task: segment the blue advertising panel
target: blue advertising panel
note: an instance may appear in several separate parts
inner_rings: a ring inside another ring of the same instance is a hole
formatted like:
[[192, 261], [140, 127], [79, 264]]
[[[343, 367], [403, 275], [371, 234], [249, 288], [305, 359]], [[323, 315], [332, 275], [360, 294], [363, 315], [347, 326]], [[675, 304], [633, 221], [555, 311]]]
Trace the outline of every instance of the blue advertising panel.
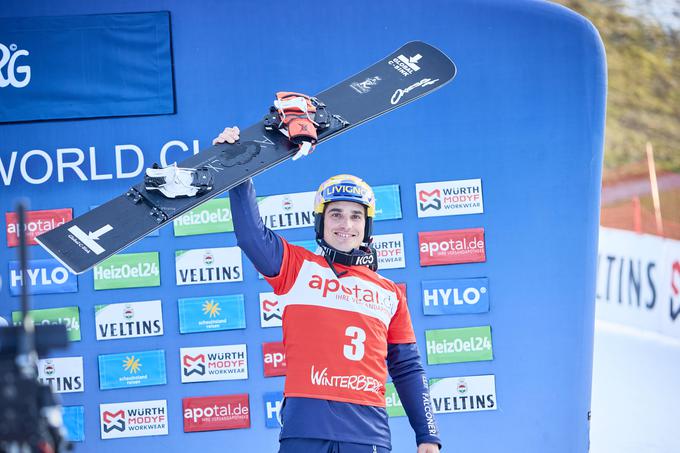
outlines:
[[422, 281], [422, 294], [423, 314], [428, 315], [447, 315], [489, 312], [489, 278], [482, 278], [456, 279]]
[[373, 188], [376, 202], [375, 221], [385, 220], [401, 219], [402, 215], [400, 193], [398, 184], [378, 186]]
[[99, 370], [100, 390], [159, 385], [166, 384], [165, 350], [149, 350], [136, 352], [102, 355], [98, 356]]
[[67, 434], [67, 440], [74, 442], [81, 442], [85, 440], [84, 431], [84, 406], [62, 406], [62, 415]]
[[182, 298], [178, 299], [179, 322], [180, 334], [190, 333], [238, 329], [242, 329], [246, 328], [244, 297], [240, 294], [235, 295]]
[[265, 418], [265, 426], [268, 428], [276, 428], [280, 429], [282, 425], [281, 422], [281, 413], [280, 413], [283, 403], [284, 396], [283, 392], [277, 391], [275, 392], [266, 392], [263, 394]]
[[168, 11], [148, 13], [42, 17], [0, 18], [0, 55], [3, 65], [7, 62], [6, 75], [0, 76], [0, 122], [161, 114], [174, 113], [174, 100], [170, 40], [170, 24]]
[[[72, 293], [78, 291], [78, 280], [76, 275], [71, 273], [55, 259], [36, 259], [28, 262], [27, 270], [28, 280], [28, 294]], [[10, 295], [19, 296], [21, 293], [22, 278], [19, 261], [10, 261], [8, 265], [9, 273], [8, 283], [9, 282]]]

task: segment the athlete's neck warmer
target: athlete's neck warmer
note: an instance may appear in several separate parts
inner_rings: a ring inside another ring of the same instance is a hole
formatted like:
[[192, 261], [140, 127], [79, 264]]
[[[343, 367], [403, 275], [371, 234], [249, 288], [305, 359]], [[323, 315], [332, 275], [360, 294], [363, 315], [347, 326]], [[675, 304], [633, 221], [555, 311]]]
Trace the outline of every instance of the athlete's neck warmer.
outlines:
[[347, 271], [338, 273], [333, 264], [336, 263], [348, 266], [365, 266], [374, 271], [377, 271], [378, 267], [377, 255], [376, 251], [370, 244], [361, 246], [357, 249], [353, 249], [349, 252], [343, 252], [334, 248], [322, 239], [317, 239], [317, 243], [322, 250], [324, 257], [335, 274], [338, 278], [347, 273]]

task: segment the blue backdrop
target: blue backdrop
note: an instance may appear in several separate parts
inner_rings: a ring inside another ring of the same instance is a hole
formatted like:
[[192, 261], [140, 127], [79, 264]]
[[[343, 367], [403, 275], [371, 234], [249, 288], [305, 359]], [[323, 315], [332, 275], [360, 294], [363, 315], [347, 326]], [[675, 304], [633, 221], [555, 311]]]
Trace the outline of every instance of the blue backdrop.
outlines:
[[[344, 172], [360, 175], [372, 185], [399, 184], [403, 219], [376, 222], [376, 234], [403, 233], [407, 267], [382, 271], [386, 277], [405, 284], [419, 346], [425, 360], [425, 330], [491, 325], [494, 360], [426, 365], [429, 378], [495, 375], [497, 410], [441, 414], [437, 417], [446, 451], [587, 452], [588, 443], [596, 251], [606, 83], [604, 50], [595, 28], [585, 19], [555, 4], [530, 1], [350, 1], [345, 3], [220, 1], [13, 1], [4, 1], [0, 17], [17, 17], [170, 11], [176, 113], [168, 115], [0, 124], [2, 210], [12, 212], [17, 197], [29, 197], [32, 209], [73, 208], [75, 216], [123, 191], [136, 180], [122, 177], [138, 168], [137, 147], [149, 167], [165, 150], [168, 162], [185, 158], [193, 148], [204, 148], [225, 125], [248, 125], [259, 120], [278, 89], [315, 93], [355, 73], [410, 40], [424, 40], [443, 50], [458, 64], [457, 79], [437, 93], [324, 144], [310, 158], [283, 164], [255, 179], [259, 196], [311, 191], [327, 176]], [[35, 295], [34, 308], [79, 306], [82, 340], [53, 356], [83, 356], [85, 392], [62, 394], [66, 406], [84, 406], [84, 441], [76, 451], [184, 451], [191, 446], [206, 451], [275, 451], [278, 430], [265, 427], [264, 393], [282, 391], [283, 377], [263, 377], [262, 343], [281, 340], [280, 328], [260, 328], [257, 294], [270, 289], [244, 257], [242, 283], [176, 286], [174, 250], [235, 246], [233, 232], [177, 237], [169, 226], [157, 236], [138, 241], [128, 252], [159, 251], [161, 286], [95, 291], [92, 271], [78, 277], [78, 293]], [[97, 342], [93, 306], [105, 303], [162, 300], [164, 335]], [[168, 436], [100, 440], [99, 404], [143, 400], [167, 400]], [[249, 354], [247, 380], [180, 384], [179, 348], [245, 343]], [[99, 390], [97, 355], [164, 349], [168, 384], [122, 390]], [[180, 335], [176, 299], [210, 295], [243, 294], [247, 329]], [[250, 402], [250, 428], [199, 433], [183, 433], [182, 397], [248, 393]], [[488, 277], [490, 311], [483, 313], [423, 316], [421, 281]], [[419, 266], [418, 232], [484, 227], [486, 262], [426, 267]], [[417, 218], [416, 183], [482, 178], [484, 213]], [[0, 238], [0, 315], [8, 320], [20, 301], [10, 294], [9, 261], [15, 260], [15, 248], [11, 248]], [[414, 438], [405, 417], [391, 418], [394, 452], [415, 452]], [[311, 227], [284, 231], [289, 241], [312, 239]], [[69, 167], [60, 178], [58, 160], [73, 162], [81, 157], [82, 176]], [[49, 257], [36, 245], [30, 251], [33, 259]]]

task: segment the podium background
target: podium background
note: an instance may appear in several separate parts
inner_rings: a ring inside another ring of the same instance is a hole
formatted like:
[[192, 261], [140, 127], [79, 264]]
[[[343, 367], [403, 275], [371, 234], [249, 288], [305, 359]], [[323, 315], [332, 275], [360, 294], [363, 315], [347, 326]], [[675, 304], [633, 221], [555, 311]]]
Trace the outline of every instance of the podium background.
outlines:
[[[436, 45], [453, 59], [460, 70], [455, 80], [437, 93], [324, 144], [311, 158], [283, 164], [255, 179], [259, 196], [311, 191], [330, 175], [347, 172], [361, 176], [372, 185], [399, 184], [403, 218], [375, 223], [375, 234], [404, 233], [406, 268], [382, 271], [387, 278], [407, 284], [410, 309], [424, 361], [426, 329], [491, 325], [494, 350], [493, 361], [425, 366], [430, 378], [495, 374], [498, 410], [437, 415], [446, 451], [586, 452], [588, 443], [596, 253], [606, 83], [604, 51], [596, 31], [586, 20], [557, 5], [526, 1], [347, 2], [343, 5], [304, 1], [275, 3], [198, 1], [40, 2], [4, 1], [0, 17], [15, 17], [170, 11], [176, 114], [165, 115], [0, 124], [0, 156], [6, 169], [13, 151], [18, 158], [36, 148], [54, 157], [58, 148], [94, 149], [99, 173], [115, 171], [114, 146], [133, 143], [143, 150], [146, 167], [159, 160], [160, 149], [173, 139], [203, 149], [225, 125], [248, 125], [260, 119], [276, 91], [281, 89], [315, 93], [362, 69], [408, 41], [418, 39]], [[260, 343], [280, 340], [280, 329], [259, 326], [258, 293], [270, 290], [244, 257], [244, 282], [176, 287], [173, 250], [235, 246], [234, 233], [176, 237], [168, 226], [158, 236], [142, 240], [125, 252], [160, 251], [161, 287], [94, 291], [92, 272], [78, 276], [78, 293], [35, 295], [33, 308], [80, 306], [82, 340], [53, 356], [84, 356], [85, 392], [62, 394], [64, 405], [84, 405], [85, 441], [75, 451], [162, 450], [174, 453], [192, 447], [207, 451], [276, 451], [278, 430], [265, 428], [263, 394], [283, 388], [283, 377], [263, 378]], [[61, 184], [54, 176], [43, 184], [30, 184], [15, 175], [11, 185], [0, 186], [2, 210], [11, 212], [17, 197], [29, 197], [32, 210], [72, 207], [76, 216], [126, 189], [134, 180], [81, 181], [68, 169]], [[164, 336], [101, 342], [95, 341], [94, 304], [162, 299]], [[249, 380], [180, 384], [178, 348], [222, 344], [246, 343], [249, 351]], [[167, 399], [170, 435], [101, 441], [99, 434], [99, 403]], [[98, 387], [97, 354], [165, 349], [168, 384], [159, 386], [100, 391]], [[247, 329], [186, 335], [179, 334], [176, 299], [211, 294], [244, 294]], [[483, 314], [425, 317], [422, 313], [421, 280], [489, 277], [491, 311]], [[185, 397], [249, 393], [251, 428], [200, 433], [183, 433], [180, 400]], [[482, 178], [484, 214], [418, 219], [416, 211], [415, 183]], [[487, 258], [483, 263], [420, 267], [417, 232], [484, 227]], [[16, 259], [4, 236], [0, 240], [0, 315], [7, 320], [20, 301], [9, 294], [8, 262]], [[394, 452], [415, 451], [413, 436], [405, 416], [391, 419]], [[313, 238], [311, 227], [284, 231], [285, 238], [295, 241]], [[175, 145], [168, 153], [168, 161], [181, 160], [189, 154]], [[49, 257], [35, 245], [29, 250], [33, 259]]]

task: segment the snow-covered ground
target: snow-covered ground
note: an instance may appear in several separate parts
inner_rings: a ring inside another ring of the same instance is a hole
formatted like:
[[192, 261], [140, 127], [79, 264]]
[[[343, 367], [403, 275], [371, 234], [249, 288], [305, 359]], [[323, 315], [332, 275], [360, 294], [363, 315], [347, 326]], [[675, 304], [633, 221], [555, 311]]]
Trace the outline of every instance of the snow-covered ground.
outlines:
[[603, 321], [597, 321], [595, 333], [591, 431], [591, 453], [669, 453], [680, 452], [680, 341], [669, 337]]

